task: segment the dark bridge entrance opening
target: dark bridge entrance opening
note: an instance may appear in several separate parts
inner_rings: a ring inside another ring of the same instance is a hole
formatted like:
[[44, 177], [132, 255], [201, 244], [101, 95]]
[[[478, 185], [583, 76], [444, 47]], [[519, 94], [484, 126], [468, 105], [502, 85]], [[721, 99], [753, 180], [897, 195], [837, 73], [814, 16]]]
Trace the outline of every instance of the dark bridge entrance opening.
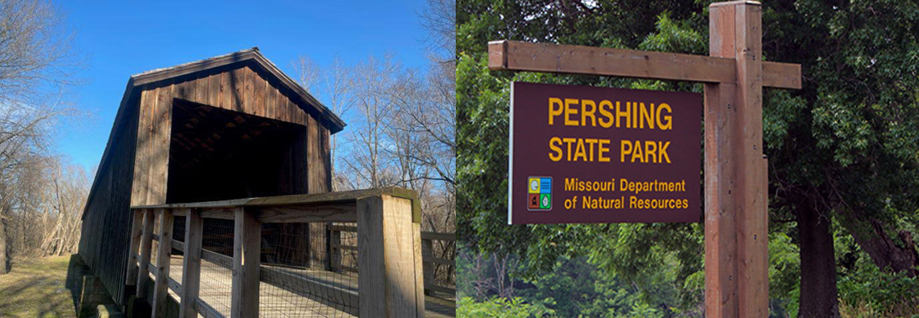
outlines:
[[[306, 130], [304, 126], [177, 99], [173, 106], [173, 118], [169, 150], [167, 203], [183, 203], [307, 193], [301, 170], [307, 160], [304, 146]], [[308, 223], [263, 224], [262, 233], [262, 264], [282, 265], [303, 268], [311, 267], [310, 253], [320, 254], [321, 249], [310, 250], [310, 243], [325, 244], [325, 231], [311, 231]], [[232, 220], [208, 219], [204, 223], [203, 249], [229, 257], [233, 255], [233, 241], [234, 225]], [[184, 239], [185, 219], [176, 219], [173, 238], [179, 241]], [[226, 281], [227, 277], [209, 277], [216, 281]], [[322, 259], [325, 255], [313, 255], [313, 259]]]
[[303, 145], [306, 131], [304, 126], [275, 120], [176, 99], [174, 105], [168, 167], [167, 203], [181, 203], [305, 193], [305, 189], [297, 176], [302, 174], [295, 170], [307, 160]]

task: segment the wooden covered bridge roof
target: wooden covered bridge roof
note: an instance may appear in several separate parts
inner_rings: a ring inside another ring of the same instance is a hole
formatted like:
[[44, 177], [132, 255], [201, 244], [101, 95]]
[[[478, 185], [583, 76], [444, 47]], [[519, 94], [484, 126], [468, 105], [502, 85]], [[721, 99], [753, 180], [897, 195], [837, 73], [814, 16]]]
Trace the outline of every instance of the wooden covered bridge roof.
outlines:
[[[192, 79], [208, 73], [221, 72], [220, 68], [231, 69], [235, 66], [246, 66], [257, 72], [267, 80], [276, 85], [276, 88], [307, 114], [311, 114], [323, 127], [333, 134], [339, 132], [346, 126], [345, 122], [264, 56], [256, 47], [170, 67], [151, 70], [130, 76], [118, 110], [115, 119], [107, 144], [95, 176], [88, 200], [92, 200], [100, 180], [100, 173], [107, 170], [112, 163], [113, 144], [118, 133], [124, 133], [124, 128], [128, 126], [131, 118], [127, 115], [130, 107], [138, 107], [138, 102], [142, 91], [167, 83]], [[83, 213], [85, 218], [88, 204]]]

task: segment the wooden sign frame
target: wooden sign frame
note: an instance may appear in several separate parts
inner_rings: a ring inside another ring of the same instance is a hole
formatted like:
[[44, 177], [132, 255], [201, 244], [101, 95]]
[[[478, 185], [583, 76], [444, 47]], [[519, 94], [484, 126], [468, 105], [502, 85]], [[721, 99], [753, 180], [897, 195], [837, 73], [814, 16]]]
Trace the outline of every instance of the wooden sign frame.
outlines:
[[801, 89], [801, 65], [762, 61], [762, 8], [760, 2], [750, 1], [717, 2], [709, 6], [710, 22], [710, 55], [706, 56], [577, 46], [498, 41], [489, 43], [489, 69], [630, 77], [637, 78], [705, 82], [704, 122], [705, 264], [705, 309], [707, 317], [768, 317], [768, 233], [767, 192], [768, 188], [767, 159], [763, 153], [762, 87]]

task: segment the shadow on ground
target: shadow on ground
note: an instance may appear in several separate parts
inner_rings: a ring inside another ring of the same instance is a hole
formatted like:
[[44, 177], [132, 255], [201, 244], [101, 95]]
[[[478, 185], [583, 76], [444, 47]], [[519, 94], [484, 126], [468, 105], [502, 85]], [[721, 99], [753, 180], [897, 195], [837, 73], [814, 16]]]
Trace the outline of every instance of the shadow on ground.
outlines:
[[71, 318], [76, 316], [71, 296], [65, 283], [68, 277], [68, 266], [71, 256], [63, 256], [59, 257], [40, 258], [20, 257], [14, 258], [11, 272], [0, 276], [0, 317], [29, 317], [64, 317]]

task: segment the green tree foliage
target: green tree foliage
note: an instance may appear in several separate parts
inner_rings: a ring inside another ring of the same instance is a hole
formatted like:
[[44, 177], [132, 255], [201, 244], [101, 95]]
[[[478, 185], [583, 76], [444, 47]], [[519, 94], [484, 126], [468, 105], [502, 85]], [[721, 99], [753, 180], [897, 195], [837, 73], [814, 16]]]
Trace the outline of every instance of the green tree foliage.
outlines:
[[476, 302], [471, 298], [466, 297], [458, 299], [457, 317], [482, 318], [518, 318], [541, 317], [548, 317], [554, 313], [553, 311], [526, 303], [522, 298], [514, 298], [507, 300], [503, 298], [497, 297], [484, 302]]
[[[919, 219], [919, 119], [919, 5], [914, 1], [782, 1], [763, 2], [763, 49], [766, 59], [801, 64], [804, 79], [802, 91], [764, 90], [764, 140], [769, 161], [770, 231], [770, 291], [774, 316], [811, 309], [816, 300], [801, 294], [802, 273], [813, 261], [835, 260], [842, 301], [856, 290], [854, 282], [880, 282], [867, 278], [894, 274], [885, 280], [919, 289], [917, 282], [893, 277], [915, 277], [919, 260], [913, 238]], [[517, 81], [701, 92], [700, 84], [583, 76], [498, 72], [487, 71], [487, 41], [502, 39], [700, 54], [707, 55], [709, 1], [670, 1], [608, 0], [586, 1], [526, 0], [508, 1], [460, 0], [457, 9], [457, 130], [458, 228], [463, 241], [479, 252], [516, 254], [526, 261], [519, 275], [532, 281], [557, 268], [559, 260], [584, 258], [608, 279], [615, 277], [636, 286], [648, 305], [676, 299], [672, 309], [662, 309], [666, 317], [697, 306], [703, 298], [703, 230], [701, 224], [630, 224], [506, 226], [509, 82]], [[675, 285], [667, 290], [653, 290], [661, 272], [672, 271]], [[830, 245], [800, 239], [800, 234], [817, 232], [829, 238]], [[837, 275], [828, 271], [805, 274], [828, 278], [834, 288]], [[829, 293], [821, 296], [835, 308], [836, 297]], [[817, 225], [797, 221], [809, 216]], [[883, 285], [864, 290], [887, 290]]]
[[[592, 264], [584, 257], [572, 259], [565, 257], [559, 257], [550, 271], [537, 274], [528, 274], [528, 264], [514, 261], [508, 262], [514, 266], [505, 277], [501, 277], [496, 268], [500, 267], [500, 258], [484, 257], [473, 260], [468, 249], [462, 249], [458, 272], [460, 276], [464, 278], [458, 288], [460, 298], [468, 298], [467, 303], [484, 305], [497, 299], [504, 299], [497, 290], [482, 290], [483, 286], [495, 288], [493, 283], [499, 279], [514, 287], [513, 294], [503, 296], [512, 300], [519, 299], [533, 308], [545, 308], [541, 312], [551, 310], [555, 317], [666, 317], [676, 313], [681, 313], [690, 316], [699, 312], [685, 312], [669, 304], [679, 303], [676, 269], [676, 260], [672, 258], [666, 260], [670, 266], [654, 273], [647, 282], [633, 283], [619, 275], [605, 271]], [[641, 293], [642, 289], [649, 289], [654, 293]]]
[[835, 246], [837, 246], [836, 261], [839, 266], [840, 279], [838, 283], [840, 304], [840, 312], [846, 317], [919, 317], [919, 277], [911, 277], [905, 272], [889, 272], [880, 270], [866, 253], [860, 250], [854, 239], [837, 226]]

